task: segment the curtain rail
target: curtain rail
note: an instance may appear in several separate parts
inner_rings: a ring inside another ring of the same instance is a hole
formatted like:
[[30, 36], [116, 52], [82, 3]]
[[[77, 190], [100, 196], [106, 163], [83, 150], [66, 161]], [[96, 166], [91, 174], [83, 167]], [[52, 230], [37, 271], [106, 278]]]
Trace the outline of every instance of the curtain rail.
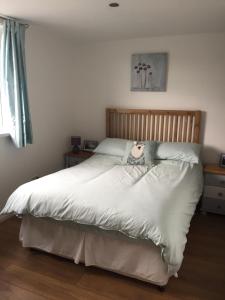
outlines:
[[11, 17], [6, 16], [2, 14], [0, 14], [0, 22], [1, 24], [3, 20], [10, 20], [17, 21], [22, 24], [26, 26], [26, 28], [30, 27], [30, 25], [26, 23], [25, 23], [22, 21], [18, 19]]

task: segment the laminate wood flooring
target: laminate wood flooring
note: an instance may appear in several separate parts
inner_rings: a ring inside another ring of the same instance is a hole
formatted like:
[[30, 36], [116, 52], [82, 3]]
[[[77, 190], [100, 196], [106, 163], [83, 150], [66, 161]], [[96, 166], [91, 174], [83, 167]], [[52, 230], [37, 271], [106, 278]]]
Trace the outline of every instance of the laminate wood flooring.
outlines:
[[171, 278], [166, 288], [165, 292], [161, 292], [153, 285], [119, 275], [93, 267], [86, 267], [83, 265], [76, 265], [72, 261], [39, 251], [22, 248], [18, 238], [19, 234], [20, 220], [14, 217], [0, 224], [0, 300], [44, 300], [48, 299], [55, 300], [120, 300], [124, 299], [129, 300], [159, 300], [163, 299], [170, 300], [195, 300], [199, 299], [210, 300], [225, 300], [225, 217], [211, 214], [205, 216], [197, 214], [192, 221], [185, 252], [183, 264], [179, 273], [179, 279]]

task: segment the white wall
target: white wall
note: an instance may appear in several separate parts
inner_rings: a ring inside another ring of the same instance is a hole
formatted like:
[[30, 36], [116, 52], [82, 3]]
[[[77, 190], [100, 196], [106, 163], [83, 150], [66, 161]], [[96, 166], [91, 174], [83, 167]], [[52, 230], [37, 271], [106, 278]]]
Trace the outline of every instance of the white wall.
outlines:
[[[74, 113], [74, 131], [84, 137], [102, 139], [105, 135], [105, 107], [112, 107], [166, 109], [197, 109], [203, 111], [203, 122], [202, 139], [204, 143], [204, 160], [208, 162], [218, 162], [218, 152], [225, 152], [225, 141], [224, 136], [225, 122], [225, 34], [199, 34], [190, 35], [140, 39], [100, 43], [79, 47], [79, 62], [74, 65], [74, 80], [75, 90]], [[169, 52], [169, 61], [168, 84], [166, 92], [130, 92], [130, 74], [131, 54], [136, 53], [159, 52]]]
[[74, 52], [69, 41], [64, 40], [41, 28], [34, 26], [28, 29], [26, 38], [28, 90], [33, 129], [34, 140], [34, 144], [22, 149], [16, 149], [8, 137], [0, 137], [0, 207], [15, 188], [26, 181], [35, 176], [40, 176], [54, 171], [63, 167], [63, 153], [69, 149], [69, 137], [71, 134], [72, 120], [73, 116], [71, 110], [72, 102], [74, 101], [71, 88], [71, 58]]
[[[28, 85], [34, 137], [34, 144], [24, 149], [16, 149], [11, 143], [9, 138], [0, 137], [0, 207], [12, 191], [19, 185], [37, 175], [43, 175], [62, 168], [63, 164], [63, 154], [69, 147], [69, 136], [73, 134], [79, 134], [87, 138], [102, 139], [105, 135], [105, 108], [110, 107], [180, 109], [201, 109], [204, 113], [203, 137], [205, 146], [204, 155], [205, 161], [212, 162], [217, 161], [219, 152], [225, 152], [225, 141], [224, 137], [225, 119], [225, 34], [205, 34], [130, 40], [93, 44], [79, 47], [72, 45], [70, 41], [63, 39], [33, 25], [27, 32], [27, 59]], [[159, 52], [157, 51], [169, 52], [169, 68], [167, 92], [130, 92], [130, 68], [131, 54], [141, 52]]]

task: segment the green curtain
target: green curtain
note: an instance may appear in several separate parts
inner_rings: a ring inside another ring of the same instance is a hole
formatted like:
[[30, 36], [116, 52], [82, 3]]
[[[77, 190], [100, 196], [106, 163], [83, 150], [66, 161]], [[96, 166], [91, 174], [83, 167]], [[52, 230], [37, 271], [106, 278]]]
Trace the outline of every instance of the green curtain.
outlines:
[[1, 102], [2, 106], [3, 122], [10, 134], [15, 144], [19, 148], [24, 147], [28, 144], [32, 144], [32, 131], [29, 108], [26, 77], [25, 56], [25, 25], [13, 20], [5, 20], [3, 23], [3, 27], [1, 45], [0, 49], [1, 53], [0, 60], [1, 58]]

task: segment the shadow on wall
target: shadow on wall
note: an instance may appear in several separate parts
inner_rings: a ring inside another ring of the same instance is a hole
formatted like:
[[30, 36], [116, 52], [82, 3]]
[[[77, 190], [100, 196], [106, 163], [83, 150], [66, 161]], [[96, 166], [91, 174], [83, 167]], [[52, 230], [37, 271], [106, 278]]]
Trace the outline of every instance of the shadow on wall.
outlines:
[[204, 144], [205, 136], [205, 131], [207, 116], [207, 112], [203, 111], [201, 111], [201, 124], [200, 137], [200, 141], [202, 145]]
[[201, 126], [200, 141], [203, 146], [202, 151], [203, 163], [210, 163], [219, 164], [220, 154], [221, 156], [221, 150], [215, 147], [204, 145], [205, 136], [206, 130], [205, 131], [207, 119], [207, 113], [206, 111], [202, 111], [201, 119], [202, 117]]
[[213, 163], [218, 165], [219, 163], [221, 152], [219, 149], [209, 146], [204, 146], [203, 151], [203, 163]]

